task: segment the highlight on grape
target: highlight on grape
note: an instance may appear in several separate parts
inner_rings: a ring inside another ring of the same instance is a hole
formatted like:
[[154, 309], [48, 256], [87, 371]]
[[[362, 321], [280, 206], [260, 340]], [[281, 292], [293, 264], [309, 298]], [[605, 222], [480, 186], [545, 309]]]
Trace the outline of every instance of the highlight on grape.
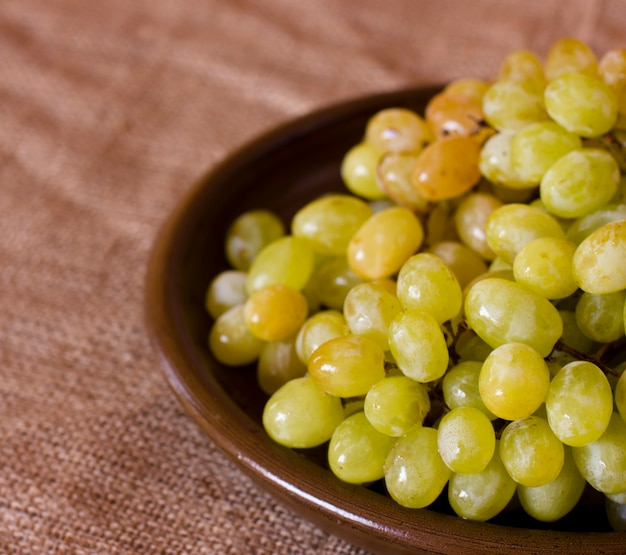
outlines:
[[379, 481], [395, 502], [410, 508], [425, 508], [444, 495], [454, 513], [468, 520], [489, 521], [515, 501], [536, 521], [556, 522], [576, 507], [588, 486], [605, 496], [608, 522], [616, 529], [626, 529], [626, 49], [613, 49], [598, 57], [586, 43], [570, 37], [556, 41], [543, 58], [525, 49], [508, 53], [492, 81], [470, 77], [454, 80], [430, 100], [423, 114], [392, 105], [371, 116], [360, 140], [344, 156], [340, 174], [346, 191], [328, 194], [300, 207], [290, 223], [262, 207], [239, 215], [226, 234], [224, 250], [231, 267], [208, 283], [205, 305], [214, 322], [207, 341], [214, 357], [226, 366], [256, 366], [256, 381], [268, 398], [262, 423], [269, 437], [287, 447], [303, 449], [327, 445], [328, 468], [343, 481], [366, 486]]

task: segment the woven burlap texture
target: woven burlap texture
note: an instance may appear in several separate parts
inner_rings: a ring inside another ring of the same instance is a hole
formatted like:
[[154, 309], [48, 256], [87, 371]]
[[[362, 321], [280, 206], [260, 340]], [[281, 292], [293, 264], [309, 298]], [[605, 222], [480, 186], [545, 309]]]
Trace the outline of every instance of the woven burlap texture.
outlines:
[[525, 47], [543, 54], [554, 39], [568, 34], [587, 40], [597, 52], [623, 45], [626, 10], [624, 1], [558, 0], [442, 2], [403, 0], [232, 1], [150, 0], [87, 2], [76, 0], [2, 0], [0, 10], [0, 552], [10, 554], [333, 554], [356, 555], [365, 552], [325, 533], [281, 506], [232, 466], [183, 411], [169, 389], [147, 338], [143, 317], [144, 276], [152, 242], [165, 218], [197, 179], [236, 148], [275, 125], [319, 107], [356, 96], [418, 84], [441, 83], [457, 77], [493, 75], [504, 51]]

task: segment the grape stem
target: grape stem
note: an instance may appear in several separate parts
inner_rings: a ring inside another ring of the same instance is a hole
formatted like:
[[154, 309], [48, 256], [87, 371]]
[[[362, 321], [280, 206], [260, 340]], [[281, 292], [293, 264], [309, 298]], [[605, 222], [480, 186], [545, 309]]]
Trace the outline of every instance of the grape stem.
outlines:
[[[626, 345], [626, 337], [611, 343], [602, 344], [596, 352], [592, 354], [585, 354], [570, 346], [559, 339], [553, 349], [552, 353], [559, 351], [567, 354], [579, 360], [593, 363], [605, 373], [617, 377], [621, 376], [620, 372], [611, 367], [603, 360], [615, 353], [622, 351]], [[449, 349], [450, 359], [454, 365], [458, 361], [459, 357], [455, 347], [460, 336], [470, 329], [465, 318], [456, 324], [456, 329], [451, 322], [445, 322], [444, 328], [449, 337]]]
[[619, 378], [620, 373], [601, 360], [610, 353], [622, 347], [626, 344], [626, 338], [611, 343], [602, 344], [600, 348], [594, 353], [589, 355], [582, 353], [566, 344], [561, 340], [559, 339], [555, 345], [553, 351], [560, 351], [575, 357], [576, 359], [592, 363], [599, 367], [605, 374], [610, 374]]

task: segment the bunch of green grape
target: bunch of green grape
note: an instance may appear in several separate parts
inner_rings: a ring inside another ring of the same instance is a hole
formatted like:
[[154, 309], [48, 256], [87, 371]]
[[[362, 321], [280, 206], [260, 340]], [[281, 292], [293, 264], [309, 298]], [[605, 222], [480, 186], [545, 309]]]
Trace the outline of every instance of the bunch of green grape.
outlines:
[[345, 154], [341, 170], [346, 192], [325, 195], [301, 207], [288, 225], [264, 208], [244, 213], [232, 223], [224, 247], [232, 268], [215, 277], [207, 291], [206, 308], [215, 320], [208, 341], [216, 360], [231, 366], [256, 364], [258, 385], [269, 396], [263, 414], [264, 429], [277, 443], [300, 450], [327, 444], [329, 469], [345, 482], [368, 485], [382, 480], [390, 496], [403, 506], [423, 509], [445, 494], [451, 507], [461, 518], [489, 521], [515, 501], [534, 519], [553, 523], [575, 508], [587, 486], [605, 495], [609, 520], [616, 529], [624, 529], [626, 520], [626, 337], [626, 49], [614, 49], [599, 59], [584, 42], [567, 37], [554, 43], [543, 61], [525, 49], [506, 56], [495, 80], [458, 79], [430, 100], [423, 115], [404, 108], [389, 107], [373, 115], [364, 130], [363, 139]]

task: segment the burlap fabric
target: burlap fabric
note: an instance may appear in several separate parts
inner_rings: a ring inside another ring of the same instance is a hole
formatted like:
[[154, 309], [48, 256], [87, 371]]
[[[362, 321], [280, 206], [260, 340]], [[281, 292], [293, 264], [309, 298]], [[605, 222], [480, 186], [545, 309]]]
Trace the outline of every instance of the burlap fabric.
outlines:
[[554, 39], [568, 34], [587, 40], [597, 52], [626, 44], [626, 2], [619, 0], [475, 0], [471, 2], [395, 0], [238, 1], [144, 0], [1, 0], [0, 13], [0, 554], [363, 554], [360, 550], [324, 533], [281, 506], [238, 471], [184, 413], [168, 387], [146, 337], [142, 308], [145, 270], [151, 244], [162, 222], [196, 179], [234, 149], [271, 127], [321, 106], [357, 96], [417, 84], [439, 83], [461, 76], [490, 76], [506, 50], [525, 46], [543, 54]]

